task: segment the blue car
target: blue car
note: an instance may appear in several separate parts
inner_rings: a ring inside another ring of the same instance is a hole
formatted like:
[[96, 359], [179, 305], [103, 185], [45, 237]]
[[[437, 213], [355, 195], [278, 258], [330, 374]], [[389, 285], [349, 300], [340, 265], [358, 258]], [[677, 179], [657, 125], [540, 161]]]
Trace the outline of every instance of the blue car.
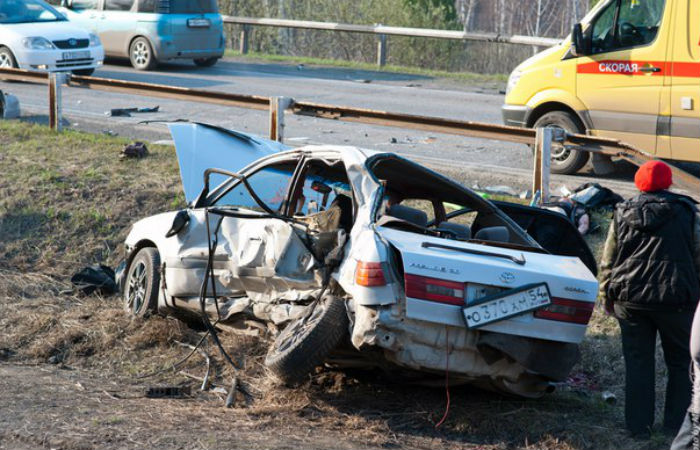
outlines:
[[150, 70], [160, 62], [176, 59], [192, 59], [196, 65], [204, 67], [213, 66], [223, 55], [225, 47], [225, 39], [222, 16], [219, 14], [216, 0], [62, 0], [62, 11], [69, 20], [98, 35], [103, 45], [106, 56], [117, 57], [128, 57], [133, 67], [139, 70]]

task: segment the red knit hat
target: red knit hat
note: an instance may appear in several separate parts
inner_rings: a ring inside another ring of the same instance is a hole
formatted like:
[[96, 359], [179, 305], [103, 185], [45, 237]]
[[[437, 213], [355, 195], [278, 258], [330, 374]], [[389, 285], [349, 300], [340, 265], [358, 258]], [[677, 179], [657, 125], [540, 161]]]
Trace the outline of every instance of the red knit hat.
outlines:
[[664, 162], [654, 160], [656, 161], [649, 161], [640, 166], [635, 175], [635, 185], [640, 191], [647, 192], [652, 192], [669, 188], [672, 183], [672, 172], [670, 167]]

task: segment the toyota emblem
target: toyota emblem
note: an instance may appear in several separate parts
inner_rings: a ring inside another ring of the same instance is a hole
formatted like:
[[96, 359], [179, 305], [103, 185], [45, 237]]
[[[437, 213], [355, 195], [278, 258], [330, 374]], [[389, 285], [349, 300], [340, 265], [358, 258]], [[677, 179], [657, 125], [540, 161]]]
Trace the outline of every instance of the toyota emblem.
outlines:
[[75, 47], [77, 44], [77, 40], [73, 38], [70, 38], [68, 42], [71, 47]]
[[510, 284], [511, 283], [515, 280], [515, 276], [513, 273], [509, 272], [503, 272], [499, 277], [500, 281], [506, 284]]

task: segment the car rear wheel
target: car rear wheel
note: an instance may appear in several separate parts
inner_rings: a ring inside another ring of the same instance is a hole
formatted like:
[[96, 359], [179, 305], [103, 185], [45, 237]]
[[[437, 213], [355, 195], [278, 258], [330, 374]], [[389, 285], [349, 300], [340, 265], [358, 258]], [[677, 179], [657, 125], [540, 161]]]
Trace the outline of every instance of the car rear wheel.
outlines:
[[151, 313], [156, 311], [158, 300], [158, 291], [160, 283], [160, 257], [157, 249], [150, 247], [140, 249], [128, 267], [126, 280], [124, 288], [124, 307], [127, 312], [137, 317], [144, 317]]
[[219, 58], [217, 57], [211, 57], [209, 58], [201, 58], [195, 59], [193, 60], [194, 64], [200, 67], [209, 67], [213, 66], [218, 62]]
[[80, 76], [91, 76], [95, 71], [94, 67], [90, 69], [83, 69], [71, 70], [72, 74]]
[[138, 37], [132, 41], [129, 52], [130, 60], [133, 67], [138, 70], [150, 70], [154, 68], [156, 64], [156, 59], [150, 42], [145, 37]]
[[[552, 149], [551, 162], [551, 172], [558, 174], [572, 174], [577, 172], [587, 164], [590, 155], [586, 152], [576, 151], [559, 147]], [[562, 128], [569, 133], [583, 134], [586, 131], [577, 118], [566, 112], [562, 111], [552, 111], [543, 115], [534, 123], [533, 128], [546, 127]]]
[[290, 323], [277, 337], [271, 347], [265, 360], [265, 365], [278, 377], [287, 384], [294, 384], [300, 382], [315, 367], [321, 364], [328, 355], [341, 341], [348, 332], [348, 320], [346, 308], [343, 300], [333, 296], [327, 295], [313, 307], [309, 314]]
[[0, 49], [0, 68], [18, 68], [18, 65], [14, 56], [12, 52], [9, 48], [2, 46]]

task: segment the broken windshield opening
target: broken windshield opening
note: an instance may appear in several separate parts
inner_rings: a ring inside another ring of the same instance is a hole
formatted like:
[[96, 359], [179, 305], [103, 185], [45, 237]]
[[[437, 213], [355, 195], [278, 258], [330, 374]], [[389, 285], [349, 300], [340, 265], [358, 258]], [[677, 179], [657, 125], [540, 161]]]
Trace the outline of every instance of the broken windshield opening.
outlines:
[[[494, 205], [468, 189], [441, 175], [412, 162], [394, 155], [380, 155], [367, 162], [372, 173], [384, 186], [384, 194], [375, 216], [379, 225], [425, 234], [429, 234], [448, 239], [466, 241], [478, 241], [492, 245], [515, 247], [540, 248], [538, 244], [514, 222]], [[449, 214], [459, 210], [462, 214]]]
[[348, 234], [354, 222], [354, 204], [352, 192], [344, 164], [340, 160], [332, 161], [317, 159], [311, 159], [306, 161], [299, 180], [296, 184], [291, 200], [291, 213], [300, 220], [308, 224], [310, 230], [323, 232], [343, 229]]
[[[279, 214], [284, 214], [285, 199], [298, 161], [294, 159], [270, 164], [259, 169], [246, 177], [249, 185], [262, 202], [271, 210]], [[256, 201], [243, 183], [238, 180], [231, 178], [226, 181], [213, 192], [208, 202], [208, 206], [215, 206], [221, 208], [245, 209], [258, 212], [266, 212]]]

